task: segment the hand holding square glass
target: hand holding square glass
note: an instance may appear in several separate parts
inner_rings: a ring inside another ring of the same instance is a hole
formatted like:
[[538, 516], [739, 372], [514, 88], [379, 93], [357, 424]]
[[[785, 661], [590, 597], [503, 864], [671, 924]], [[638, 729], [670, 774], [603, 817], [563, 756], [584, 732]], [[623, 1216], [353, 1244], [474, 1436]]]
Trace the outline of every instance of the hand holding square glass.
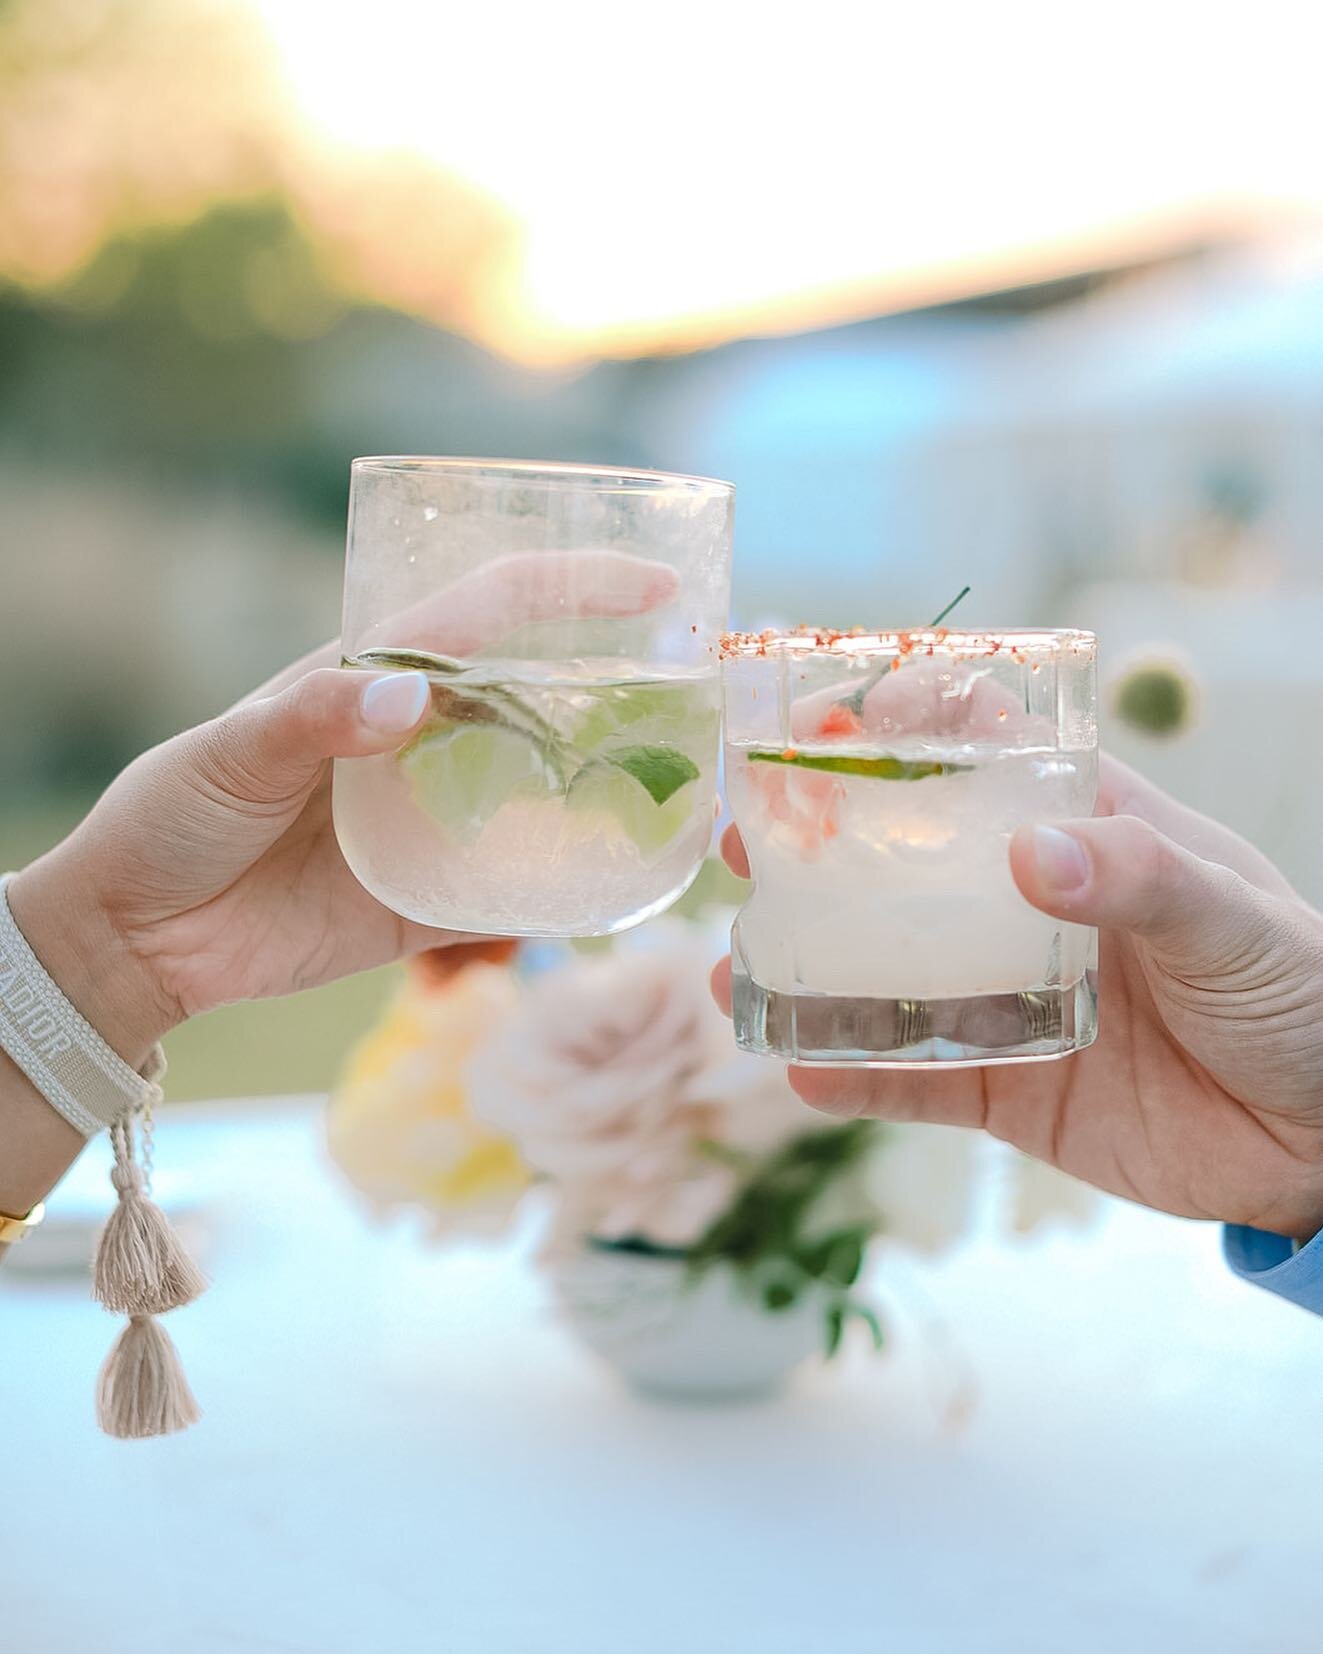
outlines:
[[1061, 1055], [1091, 1043], [1097, 1030], [1093, 931], [1048, 917], [1028, 904], [1012, 882], [1007, 847], [1018, 826], [1090, 813], [1096, 789], [1095, 639], [1079, 632], [841, 634], [805, 631], [728, 638], [725, 650], [726, 771], [732, 809], [749, 857], [755, 887], [732, 932], [735, 1035], [743, 1047], [805, 1063], [893, 1065], [1006, 1062]]

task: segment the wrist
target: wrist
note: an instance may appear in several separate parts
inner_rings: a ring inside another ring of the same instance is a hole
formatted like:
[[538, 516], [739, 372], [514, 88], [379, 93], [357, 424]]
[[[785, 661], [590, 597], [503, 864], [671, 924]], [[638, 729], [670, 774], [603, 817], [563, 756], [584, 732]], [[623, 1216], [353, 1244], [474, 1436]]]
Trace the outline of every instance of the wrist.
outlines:
[[1278, 1236], [1291, 1242], [1296, 1249], [1302, 1249], [1315, 1238], [1323, 1227], [1323, 1201], [1311, 1191], [1300, 1195], [1273, 1211], [1255, 1213], [1240, 1220], [1245, 1226]]
[[29, 946], [65, 996], [117, 1054], [134, 1069], [140, 1070], [155, 1044], [180, 1021], [149, 967], [116, 927], [77, 858], [61, 847], [13, 877], [8, 888], [11, 911]]

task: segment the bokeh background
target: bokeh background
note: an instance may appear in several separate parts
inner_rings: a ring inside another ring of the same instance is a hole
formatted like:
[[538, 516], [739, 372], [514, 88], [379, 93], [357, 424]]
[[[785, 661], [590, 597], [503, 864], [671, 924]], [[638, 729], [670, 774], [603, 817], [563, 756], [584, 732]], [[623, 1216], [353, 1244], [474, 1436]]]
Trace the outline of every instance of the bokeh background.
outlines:
[[[336, 628], [348, 466], [354, 454], [407, 451], [589, 460], [718, 474], [738, 483], [736, 612], [741, 622], [920, 623], [969, 581], [968, 622], [1085, 624], [1102, 634], [1109, 690], [1136, 662], [1171, 661], [1194, 687], [1179, 728], [1155, 735], [1109, 718], [1111, 743], [1184, 796], [1243, 827], [1323, 899], [1323, 793], [1310, 772], [1323, 691], [1318, 545], [1323, 519], [1323, 170], [1317, 166], [1314, 73], [1297, 6], [1258, 5], [1252, 32], [1217, 7], [1119, 5], [1081, 15], [1042, 5], [888, 7], [822, 0], [808, 12], [670, 0], [667, 7], [375, 4], [367, 11], [304, 0], [3, 0], [0, 25], [0, 863], [19, 865], [65, 832], [117, 768], [145, 745], [213, 712]], [[293, 1000], [218, 1012], [174, 1036], [172, 1088], [179, 1097], [323, 1088], [390, 986], [381, 974]]]

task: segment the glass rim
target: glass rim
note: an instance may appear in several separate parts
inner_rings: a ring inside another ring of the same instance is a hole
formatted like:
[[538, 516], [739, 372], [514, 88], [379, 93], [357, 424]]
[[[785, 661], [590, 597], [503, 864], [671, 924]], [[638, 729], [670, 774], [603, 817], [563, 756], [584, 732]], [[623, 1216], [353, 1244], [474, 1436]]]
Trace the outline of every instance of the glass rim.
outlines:
[[564, 461], [533, 461], [465, 456], [380, 455], [356, 457], [351, 461], [351, 473], [468, 475], [476, 481], [537, 483], [547, 485], [594, 485], [602, 492], [662, 492], [669, 489], [690, 493], [734, 494], [736, 485], [726, 480], [666, 471]]
[[941, 627], [891, 631], [840, 630], [803, 626], [791, 628], [772, 628], [759, 632], [726, 632], [720, 640], [721, 659], [806, 659], [815, 657], [841, 660], [917, 656], [956, 660], [973, 658], [1066, 656], [1094, 659], [1097, 649], [1096, 633], [1074, 628], [986, 628], [965, 630]]

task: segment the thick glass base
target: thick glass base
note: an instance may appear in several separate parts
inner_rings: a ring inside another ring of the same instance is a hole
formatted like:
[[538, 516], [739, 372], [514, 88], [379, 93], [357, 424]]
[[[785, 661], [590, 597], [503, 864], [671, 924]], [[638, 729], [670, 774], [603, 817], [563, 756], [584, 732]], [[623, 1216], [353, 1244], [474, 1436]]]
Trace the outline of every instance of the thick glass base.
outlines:
[[788, 993], [763, 987], [744, 971], [736, 948], [733, 959], [733, 1016], [737, 1042], [743, 1049], [808, 1065], [891, 1067], [935, 1066], [954, 1067], [1054, 1059], [1091, 1045], [1097, 1034], [1096, 974], [1090, 969], [1073, 985], [953, 999], [888, 999], [841, 997], [808, 992]]

